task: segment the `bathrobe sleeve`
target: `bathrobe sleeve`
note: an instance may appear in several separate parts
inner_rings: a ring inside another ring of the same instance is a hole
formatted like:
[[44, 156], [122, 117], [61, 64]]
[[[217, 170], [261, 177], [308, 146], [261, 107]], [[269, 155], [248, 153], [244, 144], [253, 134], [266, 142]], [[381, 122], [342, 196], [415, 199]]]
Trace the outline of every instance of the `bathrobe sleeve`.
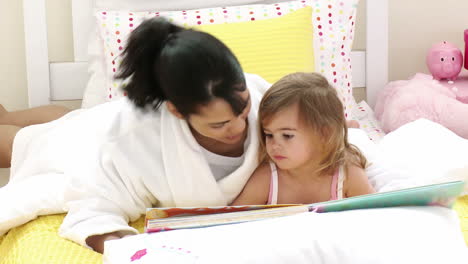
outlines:
[[[77, 180], [71, 183], [67, 196], [69, 212], [59, 230], [59, 234], [64, 237], [87, 247], [86, 240], [89, 236], [108, 233], [118, 231], [123, 235], [139, 233], [138, 231], [128, 225], [128, 222], [138, 219], [155, 200], [147, 190], [141, 178], [137, 176], [127, 174], [125, 169], [120, 166], [116, 160], [119, 155], [119, 150], [114, 143], [103, 146], [99, 161], [94, 169], [96, 174], [96, 182], [81, 182]], [[72, 177], [76, 180], [80, 177]]]

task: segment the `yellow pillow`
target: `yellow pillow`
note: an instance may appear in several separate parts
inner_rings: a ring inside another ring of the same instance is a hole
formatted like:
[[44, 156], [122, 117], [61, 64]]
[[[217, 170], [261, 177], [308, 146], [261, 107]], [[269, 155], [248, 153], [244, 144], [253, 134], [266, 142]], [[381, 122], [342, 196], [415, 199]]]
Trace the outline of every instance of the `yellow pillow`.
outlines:
[[305, 7], [289, 14], [279, 17], [271, 19], [225, 24], [206, 25], [196, 26], [195, 29], [210, 33], [222, 41], [229, 47], [239, 60], [242, 67], [245, 72], [257, 74], [271, 83], [273, 83], [285, 75], [294, 72], [310, 72], [314, 71], [313, 37], [312, 20], [312, 7]]

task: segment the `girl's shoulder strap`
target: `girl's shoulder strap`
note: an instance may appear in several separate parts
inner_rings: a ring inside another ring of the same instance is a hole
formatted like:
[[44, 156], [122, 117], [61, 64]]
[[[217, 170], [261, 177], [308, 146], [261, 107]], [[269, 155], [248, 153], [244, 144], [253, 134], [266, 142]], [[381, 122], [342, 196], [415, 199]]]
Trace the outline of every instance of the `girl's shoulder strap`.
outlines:
[[335, 200], [344, 198], [343, 192], [344, 178], [345, 180], [344, 164], [337, 169], [332, 178], [331, 191], [330, 190], [331, 195], [330, 200]]
[[270, 164], [271, 174], [270, 186], [268, 202], [267, 204], [272, 205], [273, 205], [277, 204], [278, 194], [278, 174], [276, 166], [274, 162], [270, 161], [269, 164]]
[[345, 165], [343, 165], [339, 167], [338, 174], [338, 178], [337, 191], [336, 196], [337, 194], [337, 199], [341, 199], [345, 198], [344, 196], [343, 189], [345, 177]]

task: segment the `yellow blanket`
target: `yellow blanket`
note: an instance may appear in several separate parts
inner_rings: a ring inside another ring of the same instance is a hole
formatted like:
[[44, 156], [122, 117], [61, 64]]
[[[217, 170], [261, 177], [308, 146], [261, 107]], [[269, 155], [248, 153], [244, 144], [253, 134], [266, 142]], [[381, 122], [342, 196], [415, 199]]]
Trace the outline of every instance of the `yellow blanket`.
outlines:
[[[51, 264], [80, 264], [85, 263], [89, 264], [96, 263], [102, 263], [102, 255], [75, 243], [58, 236], [58, 229], [63, 221], [65, 214], [59, 215], [42, 216], [22, 226], [12, 229], [5, 235], [0, 238], [0, 264], [42, 264], [46, 263]], [[144, 216], [140, 219], [130, 224], [142, 233], [144, 226]]]
[[463, 233], [464, 238], [467, 245], [468, 247], [468, 195], [459, 198], [458, 199], [454, 205], [453, 209], [457, 212], [460, 219], [461, 230]]
[[[50, 216], [43, 216], [22, 226], [12, 229], [5, 235], [0, 237], [0, 264], [41, 264], [45, 263], [52, 264], [59, 264], [66, 263], [70, 264], [93, 263], [102, 263], [101, 255], [95, 252], [58, 236], [58, 229], [63, 220], [64, 215], [52, 215]], [[457, 212], [460, 218], [461, 229], [468, 247], [468, 195], [458, 199], [453, 207]], [[144, 217], [130, 224], [142, 233], [144, 225]]]

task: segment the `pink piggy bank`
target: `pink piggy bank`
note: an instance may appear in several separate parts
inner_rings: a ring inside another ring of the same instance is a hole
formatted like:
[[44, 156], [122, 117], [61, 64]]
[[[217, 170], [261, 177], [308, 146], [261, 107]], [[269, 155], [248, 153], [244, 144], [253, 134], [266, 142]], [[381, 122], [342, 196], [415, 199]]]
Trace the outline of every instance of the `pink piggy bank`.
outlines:
[[463, 56], [461, 50], [454, 45], [446, 41], [444, 41], [433, 45], [431, 49], [427, 52], [426, 63], [431, 73], [436, 80], [446, 79], [452, 81], [456, 79], [460, 72], [463, 64]]

